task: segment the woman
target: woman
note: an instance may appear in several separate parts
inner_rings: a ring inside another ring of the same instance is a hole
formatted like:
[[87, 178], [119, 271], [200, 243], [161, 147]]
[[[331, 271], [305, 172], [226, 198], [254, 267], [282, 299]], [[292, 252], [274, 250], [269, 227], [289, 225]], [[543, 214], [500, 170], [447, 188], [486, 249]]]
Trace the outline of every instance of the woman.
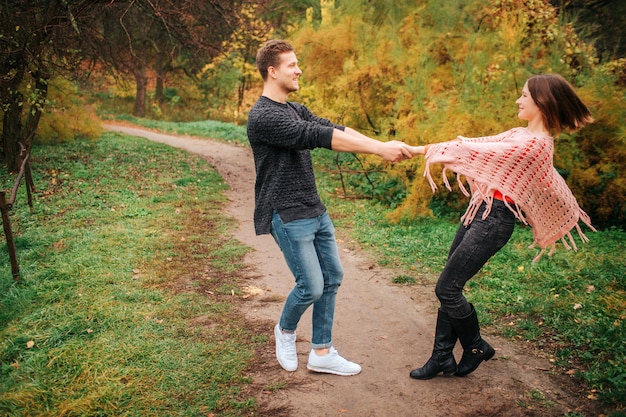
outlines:
[[[470, 196], [460, 181], [460, 175], [465, 176], [471, 190], [471, 200], [450, 248], [447, 261], [436, 285], [435, 292], [441, 304], [438, 313], [432, 356], [423, 367], [412, 370], [410, 376], [416, 379], [429, 379], [439, 374], [464, 376], [474, 371], [483, 362], [492, 358], [496, 351], [481, 337], [478, 320], [474, 306], [467, 301], [462, 292], [466, 282], [474, 276], [488, 260], [506, 244], [512, 234], [516, 218], [532, 227], [535, 245], [541, 248], [537, 261], [548, 247], [553, 247], [560, 239], [568, 249], [576, 246], [570, 233], [573, 228], [577, 229], [583, 241], [587, 241], [578, 224], [579, 220], [594, 230], [588, 216], [578, 205], [575, 198], [553, 165], [553, 134], [557, 135], [564, 129], [576, 130], [593, 121], [590, 112], [567, 81], [558, 74], [532, 76], [524, 85], [521, 97], [516, 101], [519, 118], [528, 122], [526, 128], [518, 127], [494, 136], [475, 138], [458, 137], [455, 141], [411, 147], [413, 154], [424, 154], [427, 161], [425, 173], [433, 190], [436, 188], [430, 173], [430, 164], [442, 163], [444, 184], [451, 190], [444, 172], [449, 169], [457, 173], [457, 180], [463, 193]], [[458, 338], [463, 348], [463, 354], [458, 366], [452, 352]]]

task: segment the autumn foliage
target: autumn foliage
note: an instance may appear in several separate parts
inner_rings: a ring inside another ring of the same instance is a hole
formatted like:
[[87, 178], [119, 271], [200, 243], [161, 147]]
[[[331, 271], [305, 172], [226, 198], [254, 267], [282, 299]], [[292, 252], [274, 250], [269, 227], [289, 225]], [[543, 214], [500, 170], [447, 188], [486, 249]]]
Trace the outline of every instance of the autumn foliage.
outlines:
[[[458, 135], [481, 136], [500, 132], [523, 123], [516, 118], [516, 100], [526, 79], [532, 74], [554, 72], [560, 73], [573, 83], [597, 120], [579, 132], [561, 134], [556, 141], [555, 164], [597, 226], [625, 226], [626, 184], [620, 174], [624, 169], [626, 150], [624, 128], [626, 113], [624, 102], [624, 60], [600, 63], [592, 46], [586, 44], [577, 36], [573, 26], [563, 20], [556, 9], [544, 0], [474, 0], [476, 1], [419, 2], [415, 5], [394, 5], [398, 10], [379, 11], [361, 6], [361, 2], [347, 1], [332, 10], [332, 19], [304, 23], [293, 32], [290, 39], [294, 44], [303, 70], [302, 88], [297, 98], [318, 113], [382, 139], [399, 139], [412, 144], [422, 144], [450, 140]], [[392, 219], [431, 215], [433, 199], [446, 202], [454, 210], [460, 205], [456, 198], [434, 195], [422, 179], [423, 163], [418, 157], [410, 162], [384, 168], [395, 184], [404, 183], [407, 197], [398, 204]], [[364, 158], [370, 169], [381, 170], [380, 161], [375, 158]], [[399, 192], [393, 186], [389, 192]]]
[[[147, 89], [146, 117], [162, 120], [185, 121], [207, 119], [246, 124], [247, 112], [263, 89], [254, 62], [256, 50], [268, 38], [285, 38], [294, 44], [303, 72], [300, 91], [289, 98], [302, 102], [318, 114], [383, 140], [399, 139], [415, 145], [451, 140], [459, 135], [482, 136], [497, 133], [525, 123], [517, 119], [515, 102], [527, 77], [539, 73], [560, 73], [574, 84], [597, 121], [578, 132], [563, 132], [556, 140], [555, 164], [597, 227], [625, 227], [626, 184], [622, 174], [625, 164], [625, 121], [626, 57], [608, 59], [577, 35], [582, 31], [547, 0], [463, 0], [435, 1], [417, 0], [404, 2], [351, 0], [310, 2], [311, 1], [242, 2], [231, 17], [237, 21], [218, 37], [214, 54], [198, 54], [196, 49], [171, 56], [166, 75], [153, 68], [146, 71]], [[468, 201], [458, 193], [438, 192], [433, 195], [423, 178], [423, 159], [417, 158], [397, 165], [385, 164], [374, 156], [340, 157], [328, 168], [342, 172], [342, 187], [352, 194], [381, 200], [392, 208], [391, 221], [462, 211]], [[40, 142], [97, 134], [82, 102], [73, 101], [74, 87], [52, 77], [49, 101], [35, 139]], [[106, 113], [101, 101], [117, 99], [113, 114], [133, 112], [132, 96], [137, 106], [136, 80], [120, 71], [113, 76], [94, 66], [90, 83], [80, 87], [94, 95], [97, 111]]]

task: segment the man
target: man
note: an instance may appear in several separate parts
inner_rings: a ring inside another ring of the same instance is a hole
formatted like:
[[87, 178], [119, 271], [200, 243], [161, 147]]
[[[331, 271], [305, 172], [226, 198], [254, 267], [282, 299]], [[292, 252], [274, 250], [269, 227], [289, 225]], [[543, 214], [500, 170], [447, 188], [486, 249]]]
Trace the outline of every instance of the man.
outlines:
[[311, 149], [324, 147], [335, 151], [376, 154], [389, 161], [399, 161], [412, 157], [405, 144], [397, 141], [383, 142], [365, 136], [350, 128], [334, 124], [313, 114], [303, 105], [287, 101], [288, 94], [299, 89], [298, 79], [301, 74], [293, 47], [287, 41], [273, 40], [266, 43], [257, 53], [257, 67], [264, 81], [263, 93], [249, 113], [247, 133], [253, 152], [256, 171], [254, 223], [256, 235], [271, 233], [284, 255], [286, 261], [295, 278], [295, 286], [286, 299], [280, 320], [274, 330], [276, 341], [276, 356], [281, 366], [288, 371], [296, 371], [298, 364], [296, 345], [296, 328], [303, 313], [313, 304], [311, 351], [309, 355], [307, 368], [312, 371], [348, 376], [360, 373], [361, 366], [342, 358], [333, 347], [332, 332], [336, 295], [343, 278], [343, 269], [338, 254], [333, 225], [317, 191], [310, 153]]

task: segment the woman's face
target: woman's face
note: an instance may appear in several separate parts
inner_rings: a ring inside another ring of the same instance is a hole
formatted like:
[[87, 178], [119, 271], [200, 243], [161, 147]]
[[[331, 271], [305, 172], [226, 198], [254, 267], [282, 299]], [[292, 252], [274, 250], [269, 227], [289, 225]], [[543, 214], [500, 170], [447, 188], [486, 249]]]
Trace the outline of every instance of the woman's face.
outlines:
[[530, 121], [542, 117], [541, 112], [536, 104], [533, 99], [529, 91], [528, 86], [528, 81], [524, 86], [522, 91], [522, 95], [515, 101], [518, 106], [518, 116], [520, 119]]

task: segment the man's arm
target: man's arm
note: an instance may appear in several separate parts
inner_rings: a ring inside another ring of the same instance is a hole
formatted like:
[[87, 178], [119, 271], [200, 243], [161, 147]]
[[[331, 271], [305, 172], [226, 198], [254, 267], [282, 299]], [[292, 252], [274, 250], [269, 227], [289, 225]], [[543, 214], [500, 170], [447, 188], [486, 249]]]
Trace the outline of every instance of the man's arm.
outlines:
[[370, 138], [346, 126], [345, 131], [337, 129], [333, 130], [331, 149], [340, 152], [347, 152], [371, 154], [375, 154], [388, 161], [397, 162], [407, 159], [413, 156], [405, 143], [397, 141], [383, 142]]

